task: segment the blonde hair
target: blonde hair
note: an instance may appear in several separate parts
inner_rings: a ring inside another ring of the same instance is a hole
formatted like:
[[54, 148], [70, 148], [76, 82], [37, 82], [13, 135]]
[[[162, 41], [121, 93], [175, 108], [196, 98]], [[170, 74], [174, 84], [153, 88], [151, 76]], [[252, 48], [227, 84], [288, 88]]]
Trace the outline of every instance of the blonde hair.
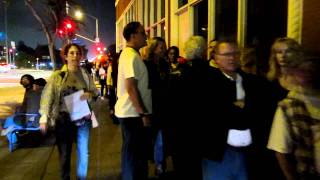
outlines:
[[154, 55], [154, 52], [160, 43], [161, 42], [165, 43], [165, 40], [163, 38], [159, 37], [154, 37], [150, 39], [149, 38], [146, 49], [145, 50], [145, 57], [146, 59], [150, 59], [154, 57], [155, 53]]
[[185, 58], [188, 60], [202, 58], [204, 57], [206, 49], [206, 40], [201, 36], [192, 36], [185, 42], [184, 46]]
[[280, 66], [277, 62], [276, 57], [276, 50], [275, 48], [277, 44], [282, 43], [287, 45], [288, 47], [294, 54], [288, 63], [295, 63], [300, 61], [303, 60], [303, 51], [301, 46], [298, 42], [291, 38], [285, 37], [281, 38], [276, 39], [271, 48], [271, 51], [269, 61], [269, 69], [267, 73], [267, 78], [271, 81], [273, 81], [277, 79], [282, 75], [281, 72]]

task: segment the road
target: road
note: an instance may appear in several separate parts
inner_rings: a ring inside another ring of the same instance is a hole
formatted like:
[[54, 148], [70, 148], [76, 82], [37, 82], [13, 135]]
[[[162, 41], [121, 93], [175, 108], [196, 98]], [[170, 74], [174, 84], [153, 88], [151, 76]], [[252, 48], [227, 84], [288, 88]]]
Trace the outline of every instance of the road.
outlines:
[[19, 85], [19, 83], [21, 76], [25, 74], [29, 74], [35, 77], [36, 78], [47, 78], [51, 75], [52, 71], [44, 70], [25, 69], [13, 69], [8, 72], [4, 73], [0, 73], [0, 88], [14, 87]]

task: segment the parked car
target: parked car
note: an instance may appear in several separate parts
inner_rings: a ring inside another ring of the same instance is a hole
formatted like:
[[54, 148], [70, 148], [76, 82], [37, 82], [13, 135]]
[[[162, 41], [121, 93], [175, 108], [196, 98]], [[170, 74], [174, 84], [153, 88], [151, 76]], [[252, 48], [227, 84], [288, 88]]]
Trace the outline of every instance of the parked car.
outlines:
[[0, 64], [0, 73], [5, 73], [9, 71], [11, 69], [9, 64], [8, 64], [4, 62], [3, 62], [1, 63]]

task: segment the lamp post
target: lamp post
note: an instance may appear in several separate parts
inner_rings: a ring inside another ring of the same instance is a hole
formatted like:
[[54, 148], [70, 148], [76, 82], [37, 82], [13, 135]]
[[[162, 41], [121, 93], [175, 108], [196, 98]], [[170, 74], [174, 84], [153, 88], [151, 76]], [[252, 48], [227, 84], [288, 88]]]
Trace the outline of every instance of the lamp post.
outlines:
[[90, 14], [84, 13], [79, 10], [78, 10], [76, 11], [75, 12], [75, 17], [78, 19], [82, 19], [83, 15], [85, 15], [95, 20], [96, 31], [95, 34], [95, 42], [98, 43], [100, 42], [99, 35], [99, 29], [98, 18]]
[[39, 58], [37, 56], [36, 60], [37, 64], [36, 65], [36, 69], [39, 70]]
[[8, 52], [9, 54], [8, 41], [8, 35], [7, 20], [7, 1], [5, 0], [3, 1], [4, 5], [4, 18], [5, 34], [5, 38], [6, 54], [6, 63], [9, 64], [9, 56]]

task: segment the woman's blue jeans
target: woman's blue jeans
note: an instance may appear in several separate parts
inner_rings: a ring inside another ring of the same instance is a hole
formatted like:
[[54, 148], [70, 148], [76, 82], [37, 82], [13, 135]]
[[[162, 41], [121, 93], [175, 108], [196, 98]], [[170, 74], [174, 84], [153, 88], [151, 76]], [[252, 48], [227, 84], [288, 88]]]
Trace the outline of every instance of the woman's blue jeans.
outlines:
[[87, 175], [88, 164], [89, 154], [89, 140], [91, 125], [91, 121], [86, 121], [82, 126], [77, 126], [67, 118], [64, 119], [59, 119], [56, 123], [56, 142], [58, 147], [60, 160], [61, 174], [61, 179], [66, 180], [70, 180], [70, 167], [71, 159], [72, 145], [75, 140], [77, 147], [77, 179], [85, 179]]
[[80, 179], [85, 179], [87, 176], [88, 165], [89, 153], [89, 139], [90, 135], [91, 123], [89, 122], [87, 122], [83, 125], [78, 127], [77, 138], [77, 177]]

